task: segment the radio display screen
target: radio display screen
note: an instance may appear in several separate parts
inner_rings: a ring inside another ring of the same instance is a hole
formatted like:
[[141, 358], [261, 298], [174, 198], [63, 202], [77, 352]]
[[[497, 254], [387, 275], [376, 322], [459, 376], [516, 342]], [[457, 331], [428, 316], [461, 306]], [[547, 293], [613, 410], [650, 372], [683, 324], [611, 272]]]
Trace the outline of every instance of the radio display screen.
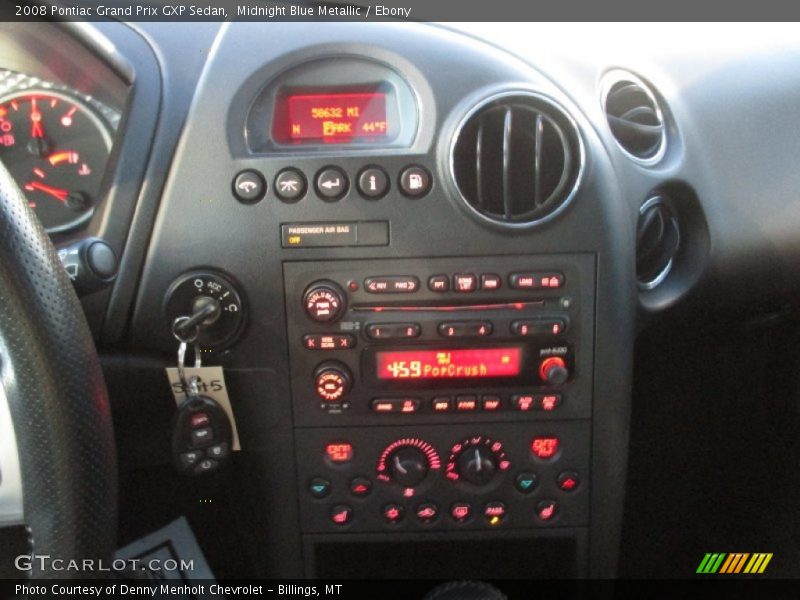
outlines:
[[359, 92], [347, 91], [335, 91], [324, 93], [291, 93], [283, 97], [283, 111], [288, 117], [286, 125], [287, 129], [282, 137], [292, 142], [344, 143], [365, 138], [370, 139], [381, 140], [387, 137], [390, 127], [387, 114], [387, 94], [380, 90]]
[[521, 374], [522, 352], [521, 347], [494, 347], [489, 348], [414, 350], [390, 351], [379, 351], [375, 353], [377, 377], [382, 380], [431, 380], [454, 379], [472, 379], [506, 377], [516, 377]]

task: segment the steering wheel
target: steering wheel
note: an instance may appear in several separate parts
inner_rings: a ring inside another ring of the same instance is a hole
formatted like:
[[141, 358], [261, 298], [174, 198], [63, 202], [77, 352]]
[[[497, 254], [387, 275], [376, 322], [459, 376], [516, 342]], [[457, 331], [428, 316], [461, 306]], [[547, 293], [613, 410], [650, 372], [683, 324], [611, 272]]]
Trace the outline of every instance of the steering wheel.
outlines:
[[[117, 490], [116, 457], [110, 408], [97, 354], [82, 308], [49, 238], [5, 167], [0, 163], [0, 526], [26, 524], [29, 555], [51, 558], [17, 561], [0, 547], [0, 560], [5, 571], [10, 561], [23, 567], [18, 577], [91, 577], [102, 561], [107, 568], [115, 547]], [[70, 569], [73, 559], [85, 572]]]

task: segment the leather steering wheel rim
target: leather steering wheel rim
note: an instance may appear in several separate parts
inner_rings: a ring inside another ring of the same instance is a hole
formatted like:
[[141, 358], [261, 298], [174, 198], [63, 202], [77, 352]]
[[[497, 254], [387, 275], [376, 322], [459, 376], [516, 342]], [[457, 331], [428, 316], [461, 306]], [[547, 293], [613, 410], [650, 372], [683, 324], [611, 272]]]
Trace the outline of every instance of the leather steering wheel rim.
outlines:
[[[6, 168], [0, 163], [0, 383], [5, 393], [16, 439], [22, 487], [23, 520], [27, 528], [30, 554], [51, 556], [52, 561], [33, 560], [31, 570], [19, 573], [19, 577], [92, 577], [92, 573], [62, 569], [73, 559], [83, 568], [86, 560], [110, 562], [116, 545], [117, 465], [110, 407], [96, 349], [80, 303], [49, 238]], [[0, 547], [0, 558], [6, 567], [15, 558], [4, 556]], [[56, 564], [54, 569], [53, 559], [65, 560]]]

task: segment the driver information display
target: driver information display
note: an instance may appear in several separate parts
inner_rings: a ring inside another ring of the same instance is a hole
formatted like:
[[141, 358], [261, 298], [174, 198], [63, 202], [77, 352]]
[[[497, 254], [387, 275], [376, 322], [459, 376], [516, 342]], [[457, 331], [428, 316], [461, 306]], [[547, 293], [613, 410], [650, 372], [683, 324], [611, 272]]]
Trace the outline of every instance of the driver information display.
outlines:
[[296, 94], [288, 96], [289, 138], [296, 141], [303, 140], [344, 141], [354, 138], [386, 137], [388, 129], [386, 103], [386, 94], [378, 92], [359, 93]]
[[378, 379], [390, 380], [409, 379], [488, 378], [495, 377], [514, 377], [519, 375], [521, 370], [521, 349], [517, 347], [433, 350], [384, 351], [376, 353]]

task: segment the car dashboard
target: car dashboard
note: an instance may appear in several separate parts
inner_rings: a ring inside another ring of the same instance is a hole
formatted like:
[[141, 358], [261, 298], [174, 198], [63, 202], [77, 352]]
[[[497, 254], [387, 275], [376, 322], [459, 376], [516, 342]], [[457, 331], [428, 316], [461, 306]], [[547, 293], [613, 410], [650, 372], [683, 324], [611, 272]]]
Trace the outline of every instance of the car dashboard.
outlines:
[[[636, 344], [642, 332], [676, 323], [702, 335], [711, 322], [743, 322], [793, 304], [800, 279], [798, 139], [791, 124], [800, 120], [800, 49], [790, 27], [754, 33], [745, 26], [678, 26], [683, 42], [654, 47], [648, 32], [619, 25], [360, 23], [96, 23], [86, 24], [4, 24], [0, 58], [0, 154], [57, 246], [66, 253], [99, 240], [113, 253], [113, 268], [81, 297], [102, 357], [114, 413], [122, 483], [122, 537], [140, 532], [124, 524], [127, 512], [181, 514], [200, 497], [224, 498], [223, 505], [195, 516], [200, 528], [220, 527], [239, 540], [249, 558], [233, 575], [340, 578], [609, 578], [617, 575], [625, 505]], [[218, 311], [189, 342], [202, 365], [222, 368], [234, 434], [184, 448], [173, 433], [177, 393], [164, 368], [176, 366], [176, 324], [211, 303]], [[73, 279], [97, 266], [74, 263]], [[156, 476], [160, 494], [142, 483]]]

